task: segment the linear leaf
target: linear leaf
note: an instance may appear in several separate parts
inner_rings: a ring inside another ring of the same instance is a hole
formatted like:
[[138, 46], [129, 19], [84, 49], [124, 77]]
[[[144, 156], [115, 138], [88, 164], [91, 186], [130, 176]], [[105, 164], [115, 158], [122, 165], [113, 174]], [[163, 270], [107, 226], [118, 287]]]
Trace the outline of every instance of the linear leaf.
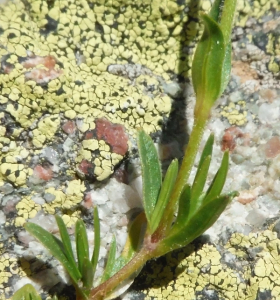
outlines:
[[177, 177], [178, 171], [178, 159], [174, 159], [169, 166], [164, 179], [156, 205], [154, 210], [152, 214], [151, 225], [150, 223], [151, 235], [156, 230], [161, 220], [164, 213], [172, 191]]
[[51, 254], [61, 263], [68, 273], [74, 282], [74, 283], [78, 284], [78, 280], [81, 278], [81, 274], [77, 271], [76, 264], [74, 265], [70, 262], [68, 260], [65, 254], [65, 251], [62, 242], [54, 236], [44, 229], [38, 225], [33, 223], [25, 223], [24, 228], [31, 234], [38, 239]]
[[113, 272], [116, 256], [116, 241], [115, 237], [114, 237], [110, 247], [109, 253], [108, 254], [106, 266], [101, 280], [101, 283], [105, 281], [110, 278]]
[[206, 193], [206, 195], [203, 201], [205, 203], [206, 203], [212, 199], [218, 197], [222, 191], [224, 185], [226, 180], [228, 169], [229, 158], [229, 154], [228, 151], [226, 151], [223, 156], [223, 158], [221, 164], [221, 165], [214, 178], [211, 184]]
[[[181, 168], [180, 168], [174, 188], [174, 190], [178, 190], [178, 186], [180, 186], [180, 190], [182, 191], [175, 196], [171, 196], [170, 200], [167, 206], [166, 211], [167, 213], [163, 216], [161, 224], [159, 227], [159, 229], [163, 228], [163, 230], [170, 230], [173, 221], [173, 217], [178, 208], [178, 204], [180, 201], [180, 195], [183, 191], [186, 186], [186, 184], [188, 177], [187, 173], [191, 172], [191, 167], [193, 163], [189, 165], [189, 158], [186, 151], [183, 161]], [[211, 133], [205, 145], [199, 162], [198, 169], [199, 169], [207, 156], [212, 155], [213, 144], [214, 140], [214, 135]], [[187, 149], [194, 149], [193, 147], [196, 143], [198, 149], [199, 144], [197, 138], [197, 136], [193, 135], [194, 140], [193, 143], [189, 142]], [[196, 155], [193, 155], [193, 161], [194, 159]], [[162, 226], [163, 223], [166, 226]]]
[[189, 184], [186, 184], [179, 200], [179, 203], [177, 217], [171, 229], [170, 235], [181, 230], [182, 227], [184, 227], [189, 215], [190, 209], [191, 192], [191, 188]]
[[98, 210], [96, 206], [94, 209], [94, 248], [91, 261], [93, 272], [93, 276], [95, 273], [98, 261], [100, 250], [100, 222], [98, 212]]
[[237, 0], [224, 0], [222, 12], [222, 15], [220, 21], [220, 27], [223, 33], [224, 39], [224, 41], [226, 45], [231, 43], [231, 38], [232, 28], [234, 21], [234, 17], [236, 9]]
[[230, 78], [231, 68], [231, 44], [230, 40], [235, 10], [236, 4], [236, 0], [222, 1], [224, 0], [215, 0], [210, 11], [209, 16], [214, 20], [219, 23], [220, 23], [220, 27], [223, 33], [225, 46], [225, 55], [222, 72], [222, 78], [221, 85], [220, 94], [222, 94], [226, 87], [228, 83]]
[[222, 83], [222, 72], [225, 55], [225, 47], [223, 34], [218, 23], [208, 16], [203, 13], [202, 18], [204, 25], [204, 32], [197, 46], [193, 61], [192, 70], [192, 78], [195, 92], [197, 96], [196, 110], [209, 110], [217, 99], [219, 97]]
[[214, 140], [214, 135], [212, 132], [206, 142], [204, 148], [202, 152], [198, 166], [198, 169], [200, 169], [206, 157], [208, 156], [212, 157], [213, 146]]
[[190, 219], [182, 229], [178, 231], [174, 231], [174, 234], [170, 233], [170, 236], [165, 239], [161, 244], [164, 245], [165, 249], [169, 249], [168, 252], [184, 246], [188, 244], [204, 232], [213, 225], [220, 215], [224, 210], [228, 204], [237, 194], [235, 191], [226, 195], [223, 195], [212, 200], [199, 209], [195, 215]]
[[198, 209], [201, 205], [200, 201], [199, 201], [203, 192], [203, 191], [207, 177], [210, 164], [211, 160], [211, 156], [209, 156], [205, 158], [204, 162], [200, 168], [198, 170], [193, 183], [191, 191], [191, 202], [190, 215], [193, 215]]
[[25, 285], [15, 292], [11, 299], [14, 300], [41, 300], [41, 298], [34, 287], [30, 284], [27, 284]]
[[231, 57], [232, 49], [231, 43], [230, 43], [226, 45], [225, 52], [225, 56], [223, 65], [222, 70], [222, 76], [221, 85], [220, 94], [222, 94], [227, 86], [230, 79], [231, 69]]
[[219, 20], [221, 13], [222, 4], [223, 0], [215, 0], [210, 11], [209, 16], [214, 20], [217, 22], [219, 22]]
[[73, 252], [71, 242], [67, 229], [63, 220], [60, 216], [56, 215], [55, 217], [60, 233], [66, 257], [73, 267], [75, 266], [77, 274], [79, 271], [77, 267]]
[[84, 262], [85, 259], [89, 259], [89, 246], [86, 231], [85, 225], [83, 221], [82, 220], [78, 220], [76, 223], [75, 231], [76, 245], [76, 249], [78, 262], [78, 266], [80, 271], [80, 273], [82, 273]]
[[88, 295], [93, 285], [94, 272], [93, 271], [92, 265], [89, 259], [88, 258], [84, 258], [83, 262], [82, 273], [82, 280], [84, 289], [84, 293], [87, 295]]
[[143, 204], [149, 226], [151, 221], [153, 212], [158, 198], [161, 185], [162, 177], [161, 172], [161, 168], [158, 156], [157, 151], [152, 140], [149, 135], [147, 135], [142, 129], [138, 133], [138, 146], [141, 162], [142, 171], [143, 191]]

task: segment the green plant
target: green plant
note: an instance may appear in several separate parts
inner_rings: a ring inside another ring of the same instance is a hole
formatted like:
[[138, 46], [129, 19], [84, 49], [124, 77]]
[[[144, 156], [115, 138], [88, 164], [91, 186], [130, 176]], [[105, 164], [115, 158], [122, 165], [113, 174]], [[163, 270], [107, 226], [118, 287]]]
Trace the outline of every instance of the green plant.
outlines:
[[[69, 237], [65, 225], [60, 217], [56, 217], [60, 233], [61, 241], [36, 224], [29, 223], [25, 224], [26, 230], [36, 237], [60, 262], [69, 273], [76, 291], [77, 300], [95, 299], [103, 299], [114, 291], [119, 285], [124, 283], [137, 274], [147, 260], [161, 256], [175, 249], [185, 246], [199, 236], [214, 223], [237, 192], [221, 194], [227, 176], [229, 155], [225, 152], [219, 169], [209, 187], [205, 191], [205, 186], [212, 155], [214, 138], [211, 134], [205, 145], [198, 166], [195, 178], [192, 184], [187, 183], [200, 144], [202, 135], [213, 105], [228, 83], [231, 66], [231, 47], [230, 36], [233, 22], [236, 0], [215, 0], [209, 15], [202, 14], [202, 19], [204, 23], [204, 31], [194, 56], [192, 71], [193, 84], [197, 99], [194, 114], [194, 125], [180, 170], [176, 159], [172, 161], [162, 182], [161, 167], [156, 149], [151, 138], [142, 129], [138, 133], [138, 145], [141, 162], [143, 182], [143, 196], [144, 212], [137, 217], [131, 225], [126, 245], [120, 257], [116, 258], [116, 241], [112, 241], [104, 272], [102, 278], [95, 278], [95, 271], [98, 259], [100, 243], [100, 228], [97, 208], [94, 209], [94, 229], [95, 237], [94, 252], [90, 256], [88, 242], [84, 223], [80, 219], [76, 224], [75, 236], [76, 240], [77, 262], [75, 260]], [[24, 289], [28, 289], [28, 298], [37, 300], [38, 295], [32, 293], [30, 286], [26, 286], [16, 293], [24, 295]], [[17, 300], [16, 294], [12, 297]]]

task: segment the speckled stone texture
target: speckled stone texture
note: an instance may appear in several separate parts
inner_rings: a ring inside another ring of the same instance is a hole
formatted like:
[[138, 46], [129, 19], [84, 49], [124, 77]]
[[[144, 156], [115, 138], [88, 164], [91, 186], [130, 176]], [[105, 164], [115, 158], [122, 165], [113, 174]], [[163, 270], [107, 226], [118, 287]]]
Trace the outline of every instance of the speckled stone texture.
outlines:
[[[102, 234], [102, 248], [98, 271], [101, 272], [113, 232], [118, 236], [118, 252], [125, 242], [127, 224], [132, 214], [141, 208], [141, 182], [135, 142], [136, 129], [142, 127], [155, 138], [164, 166], [175, 156], [181, 158], [188, 133], [191, 128], [194, 97], [190, 80], [190, 67], [195, 44], [202, 29], [198, 21], [199, 11], [208, 11], [212, 1], [202, 0], [200, 9], [196, 0], [87, 1], [83, 0], [28, 1], [9, 0], [0, 7], [0, 161], [0, 300], [8, 299], [14, 290], [31, 281], [44, 297], [51, 293], [59, 292], [69, 298], [73, 291], [67, 286], [69, 279], [61, 268], [37, 242], [24, 232], [22, 225], [29, 220], [39, 223], [52, 232], [56, 232], [53, 215], [60, 214], [72, 234], [75, 221], [81, 217], [85, 220], [90, 240], [92, 243], [92, 207], [97, 204], [100, 210]], [[236, 26], [233, 33], [233, 61], [232, 76], [228, 87], [213, 112], [203, 140], [207, 138], [210, 131], [214, 132], [216, 141], [211, 175], [215, 173], [223, 151], [227, 148], [231, 151], [231, 165], [225, 190], [239, 190], [240, 194], [212, 228], [208, 230], [207, 235], [181, 251], [177, 251], [148, 265], [140, 277], [141, 285], [134, 285], [124, 299], [234, 299], [280, 299], [278, 219], [280, 206], [280, 148], [279, 144], [280, 90], [279, 80], [280, 58], [280, 5], [278, 0], [238, 0]]]

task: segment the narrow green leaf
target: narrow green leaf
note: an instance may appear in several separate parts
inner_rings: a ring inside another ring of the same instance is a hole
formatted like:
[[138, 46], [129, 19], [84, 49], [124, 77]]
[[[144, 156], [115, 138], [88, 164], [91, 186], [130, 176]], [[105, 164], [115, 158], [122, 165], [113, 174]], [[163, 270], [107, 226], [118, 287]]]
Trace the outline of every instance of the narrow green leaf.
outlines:
[[195, 92], [197, 96], [197, 100], [195, 110], [198, 114], [200, 110], [205, 110], [209, 111], [212, 106], [217, 99], [219, 97], [222, 83], [222, 73], [225, 55], [225, 48], [223, 34], [218, 23], [208, 16], [206, 15], [202, 15], [202, 19], [204, 23], [204, 31], [202, 37], [197, 46], [193, 61], [192, 70], [192, 78]]
[[221, 87], [220, 94], [222, 94], [227, 86], [230, 79], [231, 69], [231, 55], [232, 49], [231, 43], [230, 43], [226, 45], [225, 52], [225, 56], [222, 70], [222, 74]]
[[94, 209], [94, 250], [92, 256], [91, 262], [93, 271], [93, 276], [95, 273], [98, 261], [100, 250], [100, 222], [98, 212], [98, 210], [96, 206]]
[[152, 140], [149, 135], [147, 135], [142, 129], [138, 133], [138, 146], [141, 162], [142, 171], [143, 189], [143, 204], [149, 226], [150, 225], [152, 217], [153, 212], [158, 198], [161, 185], [162, 177], [161, 172], [161, 168], [158, 156], [157, 151]]
[[[171, 196], [166, 208], [166, 214], [164, 214], [161, 222], [157, 230], [163, 232], [170, 230], [174, 219], [174, 215], [176, 214], [182, 193], [185, 187], [192, 169], [199, 147], [200, 141], [203, 135], [203, 129], [207, 120], [208, 116], [204, 120], [200, 115], [200, 120], [194, 125], [192, 133], [180, 168]], [[211, 134], [208, 139], [205, 145], [202, 155], [200, 159], [199, 165], [200, 167], [204, 160], [207, 156], [212, 154], [212, 150], [214, 138], [214, 134]]]
[[111, 277], [111, 275], [113, 272], [116, 256], [116, 241], [115, 237], [114, 237], [108, 254], [106, 266], [101, 280], [101, 283], [105, 281]]
[[78, 284], [78, 280], [81, 278], [81, 274], [78, 271], [76, 267], [76, 263], [74, 266], [71, 262], [69, 262], [65, 254], [65, 250], [63, 245], [61, 241], [44, 229], [38, 225], [33, 223], [25, 223], [24, 228], [31, 234], [40, 241], [49, 252], [61, 263], [68, 273], [74, 282], [74, 283]]
[[93, 285], [94, 274], [91, 262], [90, 261], [88, 258], [83, 259], [82, 275], [83, 289], [85, 294], [88, 295]]
[[89, 247], [88, 242], [85, 225], [83, 221], [82, 220], [78, 220], [76, 223], [75, 233], [76, 243], [76, 249], [78, 262], [78, 266], [80, 271], [80, 273], [82, 273], [84, 262], [85, 259], [89, 259]]
[[214, 135], [212, 132], [209, 136], [209, 137], [206, 142], [202, 153], [200, 159], [198, 166], [198, 169], [200, 169], [206, 157], [210, 156], [211, 157], [212, 157], [212, 153], [214, 140]]
[[209, 157], [206, 157], [202, 165], [197, 171], [197, 173], [194, 180], [191, 191], [191, 204], [190, 215], [193, 215], [197, 210], [201, 204], [198, 200], [203, 192], [203, 191], [206, 181], [211, 160], [211, 156], [207, 156]]
[[215, 0], [210, 11], [209, 16], [214, 20], [219, 23], [220, 23], [220, 27], [224, 37], [225, 49], [225, 54], [223, 66], [222, 71], [222, 76], [220, 94], [222, 94], [226, 87], [228, 83], [230, 78], [231, 68], [231, 38], [232, 26], [233, 24], [236, 5], [236, 0]]
[[234, 192], [224, 195], [223, 195], [212, 200], [199, 209], [195, 215], [191, 218], [181, 230], [177, 230], [171, 231], [169, 236], [162, 242], [162, 248], [169, 249], [168, 252], [184, 246], [188, 244], [204, 232], [213, 225], [220, 215], [224, 210], [228, 204], [238, 193]]
[[224, 185], [226, 180], [228, 169], [229, 159], [229, 155], [228, 151], [226, 151], [223, 156], [223, 158], [221, 164], [221, 165], [214, 178], [206, 193], [206, 195], [203, 201], [205, 203], [212, 200], [214, 198], [218, 197], [222, 191]]
[[174, 234], [174, 232], [179, 232], [185, 225], [187, 221], [189, 215], [190, 209], [191, 192], [191, 188], [189, 184], [186, 184], [179, 200], [179, 203], [177, 217], [171, 229], [172, 234]]
[[215, 21], [216, 21], [218, 24], [219, 20], [221, 14], [222, 8], [222, 4], [223, 0], [215, 0], [210, 11], [209, 16], [210, 17]]
[[221, 29], [223, 33], [225, 44], [230, 44], [232, 28], [234, 20], [234, 18], [236, 7], [237, 0], [224, 0], [223, 6], [221, 19], [220, 21]]
[[207, 177], [210, 164], [212, 155], [214, 139], [214, 135], [215, 134], [211, 133], [205, 145], [199, 161], [197, 172], [194, 181], [192, 188], [191, 197], [191, 210], [190, 215], [199, 207], [199, 203], [198, 199], [201, 199], [200, 195], [202, 194]]
[[60, 233], [65, 253], [66, 256], [71, 265], [76, 268], [76, 272], [79, 273], [79, 271], [77, 267], [73, 252], [70, 238], [66, 227], [61, 217], [57, 215], [55, 217]]
[[164, 179], [160, 192], [152, 217], [150, 226], [151, 234], [156, 230], [161, 220], [164, 213], [172, 191], [177, 178], [178, 170], [178, 162], [176, 158], [175, 160], [173, 160], [169, 166]]
[[13, 296], [12, 295], [12, 300], [41, 300], [41, 298], [34, 287], [31, 284], [27, 284], [25, 285], [15, 292]]

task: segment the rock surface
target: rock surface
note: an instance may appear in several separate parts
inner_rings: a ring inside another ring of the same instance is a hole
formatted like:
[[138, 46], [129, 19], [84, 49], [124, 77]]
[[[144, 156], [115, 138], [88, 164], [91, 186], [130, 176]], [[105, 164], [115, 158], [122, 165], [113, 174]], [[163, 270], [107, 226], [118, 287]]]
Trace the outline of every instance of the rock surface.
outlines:
[[[44, 226], [48, 231], [57, 232], [53, 214], [60, 214], [72, 234], [75, 221], [82, 217], [86, 223], [90, 242], [94, 239], [92, 232], [92, 206], [99, 205], [102, 234], [101, 257], [97, 272], [101, 273], [112, 235], [118, 235], [118, 252], [125, 243], [127, 228], [131, 215], [141, 207], [141, 183], [139, 163], [135, 154], [135, 131], [141, 126], [155, 138], [165, 167], [175, 155], [180, 158], [191, 127], [194, 96], [189, 80], [191, 60], [197, 38], [201, 31], [198, 21], [199, 8], [196, 1], [150, 1], [92, 1], [88, 0], [32, 1], [9, 0], [0, 7], [0, 54], [1, 58], [0, 77], [0, 208], [0, 300], [8, 299], [14, 291], [30, 281], [44, 297], [50, 292], [58, 292], [69, 297], [69, 279], [57, 262], [52, 259], [46, 250], [22, 229], [22, 225], [29, 220]], [[200, 239], [188, 247], [150, 264], [139, 280], [147, 279], [147, 285], [137, 285], [124, 297], [135, 299], [243, 299], [279, 299], [279, 243], [278, 224], [280, 201], [279, 109], [280, 105], [279, 64], [279, 47], [280, 10], [279, 1], [239, 0], [236, 24], [233, 34], [233, 61], [232, 76], [228, 87], [213, 112], [203, 140], [207, 139], [210, 132], [214, 132], [216, 141], [213, 162], [210, 170], [213, 176], [221, 157], [221, 152], [227, 148], [231, 151], [231, 165], [225, 191], [236, 190], [241, 192], [214, 226], [207, 231], [208, 238]], [[210, 9], [212, 0], [201, 0], [202, 11]], [[116, 179], [111, 178], [117, 167]]]

